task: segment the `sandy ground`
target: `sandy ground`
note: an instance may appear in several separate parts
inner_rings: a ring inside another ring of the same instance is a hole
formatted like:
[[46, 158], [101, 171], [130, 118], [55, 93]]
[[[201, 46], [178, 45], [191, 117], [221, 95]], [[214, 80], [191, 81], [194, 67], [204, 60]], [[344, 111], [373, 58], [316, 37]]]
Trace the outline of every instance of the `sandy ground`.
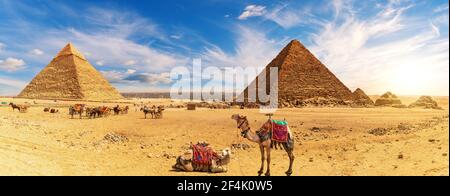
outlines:
[[[253, 109], [227, 109], [223, 110], [201, 109], [190, 111], [183, 109], [166, 109], [163, 119], [144, 119], [143, 114], [132, 107], [129, 114], [96, 119], [70, 119], [67, 107], [71, 102], [38, 101], [26, 113], [12, 112], [11, 107], [0, 106], [0, 175], [207, 175], [211, 176], [230, 175], [256, 175], [260, 164], [260, 154], [257, 145], [239, 137], [235, 122], [230, 118], [232, 114], [238, 113], [248, 116], [253, 129], [259, 128], [267, 117]], [[448, 97], [438, 97], [436, 99], [445, 110], [404, 109], [388, 108], [318, 108], [282, 109], [275, 114], [274, 119], [287, 119], [296, 139], [295, 150], [294, 175], [449, 175], [449, 158]], [[236, 143], [246, 143], [253, 147], [246, 150], [234, 150], [228, 172], [220, 174], [175, 172], [170, 170], [176, 156], [182, 154], [191, 142], [207, 141], [216, 149], [221, 149]], [[284, 175], [288, 165], [288, 157], [283, 150], [273, 150], [272, 154], [271, 175]], [[103, 140], [106, 133], [116, 133], [125, 135], [129, 140], [125, 142], [114, 143]], [[385, 135], [372, 135], [368, 131], [375, 128], [386, 128], [391, 130]], [[57, 107], [62, 111], [58, 114], [43, 113], [43, 108], [50, 105]], [[34, 102], [31, 100], [0, 98], [0, 102]], [[143, 100], [155, 104], [171, 104], [169, 100], [154, 100]], [[418, 97], [402, 97], [404, 104], [409, 104]], [[87, 103], [91, 105], [115, 105], [103, 103]], [[320, 131], [311, 131], [311, 127], [319, 127]]]

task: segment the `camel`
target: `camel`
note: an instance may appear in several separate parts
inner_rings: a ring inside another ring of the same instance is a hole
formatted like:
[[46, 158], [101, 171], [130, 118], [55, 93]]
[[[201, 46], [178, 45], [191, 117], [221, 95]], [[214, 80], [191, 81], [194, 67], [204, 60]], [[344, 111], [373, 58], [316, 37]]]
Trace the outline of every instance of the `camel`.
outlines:
[[164, 107], [165, 106], [158, 106], [156, 111], [154, 112], [155, 118], [155, 119], [159, 119], [163, 117], [163, 111], [165, 110]]
[[75, 104], [74, 106], [70, 106], [69, 110], [69, 114], [70, 114], [72, 119], [75, 114], [79, 114], [80, 120], [82, 117], [82, 115], [85, 109], [86, 104]]
[[153, 119], [156, 111], [155, 106], [151, 107], [153, 108], [150, 108], [146, 106], [145, 105], [142, 109], [141, 107], [141, 111], [143, 111], [145, 116], [145, 119], [147, 119], [147, 115], [149, 112], [152, 116]]
[[227, 167], [226, 167], [229, 163], [231, 159], [231, 154], [230, 149], [226, 148], [219, 154], [218, 153], [216, 158], [212, 158], [211, 163], [207, 165], [203, 164], [199, 164], [193, 163], [193, 150], [191, 149], [176, 159], [176, 164], [172, 166], [173, 169], [177, 171], [194, 172], [192, 171], [204, 172], [219, 173], [223, 172], [227, 172]]
[[241, 136], [247, 139], [252, 142], [258, 143], [260, 148], [261, 156], [261, 166], [257, 176], [261, 176], [263, 172], [265, 159], [267, 158], [267, 168], [265, 176], [270, 176], [271, 149], [276, 146], [281, 144], [284, 149], [287, 153], [289, 158], [289, 167], [285, 174], [289, 177], [292, 173], [292, 167], [294, 159], [295, 158], [293, 153], [294, 147], [294, 140], [290, 132], [289, 134], [287, 142], [280, 143], [278, 142], [272, 141], [272, 123], [270, 119], [259, 129], [256, 133], [251, 130], [249, 123], [246, 116], [243, 116], [238, 114], [234, 114], [231, 118], [237, 122], [237, 128], [241, 130]]
[[58, 109], [50, 108], [44, 108], [44, 110], [42, 111], [47, 112], [54, 114], [54, 113], [58, 113], [60, 111]]
[[117, 106], [113, 108], [114, 113], [115, 115], [124, 114], [128, 114], [129, 106], [121, 107], [118, 105]]

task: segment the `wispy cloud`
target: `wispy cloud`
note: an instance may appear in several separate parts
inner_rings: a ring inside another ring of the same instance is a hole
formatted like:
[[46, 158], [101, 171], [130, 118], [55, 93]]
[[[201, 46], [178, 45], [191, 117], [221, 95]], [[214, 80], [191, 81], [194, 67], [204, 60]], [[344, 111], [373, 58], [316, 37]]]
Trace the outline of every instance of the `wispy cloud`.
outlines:
[[434, 9], [433, 12], [438, 13], [446, 11], [448, 11], [449, 7], [449, 6], [448, 2], [447, 4], [443, 4]]
[[246, 20], [248, 18], [257, 16], [261, 16], [265, 14], [266, 12], [266, 8], [265, 6], [257, 5], [247, 5], [244, 10], [240, 15], [238, 18], [238, 19], [242, 20]]
[[419, 92], [430, 94], [440, 94], [448, 92], [448, 85], [442, 84], [442, 81], [448, 81], [448, 42], [448, 37], [440, 37], [439, 29], [430, 22], [417, 22], [403, 13], [414, 5], [408, 4], [404, 5], [397, 2], [393, 2], [384, 8], [374, 16], [366, 19], [359, 19], [351, 7], [338, 9], [338, 19], [326, 23], [320, 31], [311, 37], [313, 43], [310, 48], [321, 60], [340, 76], [346, 84], [353, 88], [362, 87], [371, 94], [379, 94], [389, 90], [402, 94], [415, 94]]
[[202, 57], [206, 64], [218, 66], [240, 66], [245, 67], [249, 66], [254, 67], [262, 67], [268, 64], [272, 58], [274, 58], [279, 50], [283, 43], [268, 38], [266, 34], [262, 31], [243, 26], [238, 26], [234, 27], [237, 29], [235, 33], [238, 37], [237, 37], [235, 45], [236, 45], [234, 53], [229, 53], [225, 52], [220, 48], [216, 46], [208, 47], [202, 55]]

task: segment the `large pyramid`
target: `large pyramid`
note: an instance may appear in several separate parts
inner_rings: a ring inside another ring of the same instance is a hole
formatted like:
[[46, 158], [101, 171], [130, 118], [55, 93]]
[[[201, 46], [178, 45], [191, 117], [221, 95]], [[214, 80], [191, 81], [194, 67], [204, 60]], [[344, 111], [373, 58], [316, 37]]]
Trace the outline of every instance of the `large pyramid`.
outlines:
[[112, 86], [109, 83], [86, 59], [73, 45], [68, 43], [53, 59], [25, 88], [18, 96], [21, 98], [46, 99], [79, 100], [111, 100], [123, 98], [119, 92]]
[[[278, 79], [278, 100], [279, 106], [284, 107], [322, 106], [331, 105], [345, 105], [353, 101], [353, 95], [351, 91], [324, 65], [306, 48], [297, 40], [293, 40], [273, 59], [252, 83], [251, 85], [256, 85], [258, 90], [258, 79], [264, 74], [266, 74], [266, 78], [269, 82], [266, 83], [266, 92], [270, 92], [270, 82], [269, 77], [270, 71], [269, 67], [277, 67], [279, 76]], [[243, 96], [246, 104], [248, 100], [248, 86], [239, 97]], [[256, 98], [258, 94], [256, 90]]]

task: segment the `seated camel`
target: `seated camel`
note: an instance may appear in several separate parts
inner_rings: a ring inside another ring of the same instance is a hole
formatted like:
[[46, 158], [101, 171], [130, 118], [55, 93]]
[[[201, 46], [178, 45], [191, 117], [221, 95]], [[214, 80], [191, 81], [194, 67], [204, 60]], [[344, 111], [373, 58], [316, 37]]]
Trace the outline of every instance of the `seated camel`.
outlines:
[[231, 159], [231, 152], [229, 148], [224, 149], [220, 154], [212, 151], [211, 152], [207, 159], [202, 161], [198, 159], [199, 155], [197, 150], [198, 148], [202, 149], [213, 150], [205, 145], [201, 144], [192, 145], [190, 150], [179, 156], [176, 160], [176, 164], [171, 167], [177, 171], [194, 172], [192, 171], [204, 172], [219, 173], [223, 172], [227, 172], [227, 166]]

